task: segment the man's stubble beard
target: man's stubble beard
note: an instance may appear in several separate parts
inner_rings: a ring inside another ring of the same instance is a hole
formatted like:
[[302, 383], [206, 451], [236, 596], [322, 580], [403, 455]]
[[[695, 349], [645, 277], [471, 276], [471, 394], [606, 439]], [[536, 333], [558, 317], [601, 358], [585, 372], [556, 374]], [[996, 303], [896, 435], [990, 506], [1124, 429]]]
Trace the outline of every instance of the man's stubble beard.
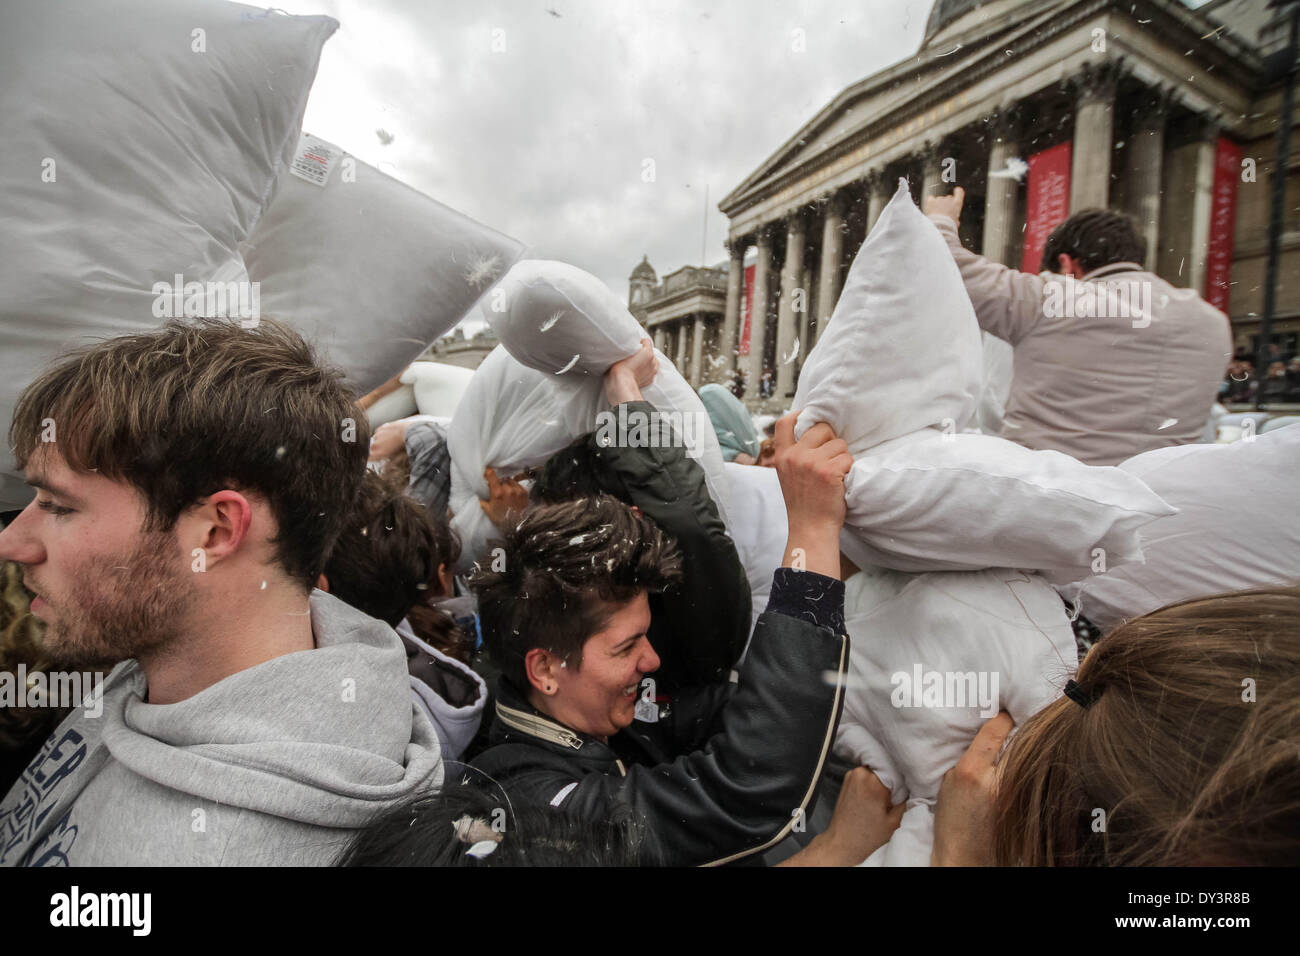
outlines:
[[63, 595], [55, 620], [46, 624], [45, 651], [55, 665], [84, 668], [110, 667], [124, 660], [151, 654], [167, 646], [181, 634], [186, 618], [196, 599], [191, 571], [177, 551], [175, 535], [171, 532], [144, 533], [135, 549], [127, 555], [98, 559], [79, 570], [74, 593]]

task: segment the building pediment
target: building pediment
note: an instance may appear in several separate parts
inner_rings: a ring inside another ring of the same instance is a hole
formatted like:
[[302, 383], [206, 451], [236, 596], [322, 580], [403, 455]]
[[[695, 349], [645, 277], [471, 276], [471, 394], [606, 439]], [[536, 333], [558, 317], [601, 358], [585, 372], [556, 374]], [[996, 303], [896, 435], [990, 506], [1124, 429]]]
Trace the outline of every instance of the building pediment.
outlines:
[[733, 219], [783, 185], [802, 178], [871, 137], [875, 131], [899, 125], [949, 90], [971, 85], [974, 75], [991, 75], [1033, 54], [1093, 14], [1119, 13], [1140, 23], [1152, 42], [1177, 45], [1179, 57], [1190, 54], [1223, 77], [1230, 70], [1243, 82], [1250, 82], [1249, 65], [1259, 59], [1235, 41], [1222, 39], [1203, 29], [1210, 22], [1175, 0], [1143, 0], [1121, 3], [1116, 0], [1057, 0], [1017, 5], [989, 4], [990, 17], [969, 27], [970, 15], [960, 18], [930, 40], [920, 52], [843, 90], [718, 204], [721, 212]]

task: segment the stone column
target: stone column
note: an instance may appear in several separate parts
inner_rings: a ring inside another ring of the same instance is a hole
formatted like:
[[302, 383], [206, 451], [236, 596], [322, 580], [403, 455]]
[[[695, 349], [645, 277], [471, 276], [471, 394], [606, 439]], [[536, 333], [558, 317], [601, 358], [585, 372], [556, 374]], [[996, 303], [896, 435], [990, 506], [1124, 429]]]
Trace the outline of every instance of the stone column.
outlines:
[[794, 391], [795, 364], [791, 357], [795, 341], [799, 336], [799, 323], [806, 317], [808, 290], [799, 288], [803, 271], [804, 247], [806, 240], [806, 224], [801, 215], [795, 214], [788, 219], [786, 248], [781, 277], [781, 293], [779, 304], [776, 366], [777, 378], [774, 398], [781, 402]]
[[1140, 112], [1140, 124], [1130, 140], [1131, 154], [1129, 167], [1130, 191], [1133, 197], [1132, 210], [1145, 241], [1146, 251], [1144, 267], [1153, 273], [1157, 266], [1161, 204], [1162, 176], [1164, 160], [1164, 130], [1171, 100], [1169, 89], [1156, 90], [1149, 106]]
[[887, 181], [884, 171], [871, 173], [866, 179], [868, 194], [868, 207], [867, 230], [868, 235], [885, 207], [892, 196], [891, 186], [897, 186]]
[[744, 281], [744, 253], [748, 243], [739, 236], [726, 242], [729, 254], [729, 261], [726, 300], [723, 323], [718, 345], [721, 360], [710, 379], [730, 385], [732, 376], [737, 363], [736, 351], [739, 346], [740, 323], [743, 301]]
[[1194, 151], [1194, 189], [1192, 198], [1191, 227], [1188, 250], [1187, 287], [1204, 295], [1211, 222], [1216, 145], [1220, 130], [1218, 123], [1210, 117], [1203, 117], [1200, 122], [1200, 127]]
[[942, 181], [942, 169], [943, 149], [942, 144], [938, 142], [927, 142], [921, 150], [922, 174], [921, 207], [923, 212], [926, 198], [950, 192], [957, 183], [946, 183]]
[[1110, 62], [1097, 67], [1086, 66], [1073, 82], [1077, 99], [1072, 147], [1070, 214], [1088, 208], [1107, 208], [1109, 201], [1111, 164], [1113, 145], [1113, 117], [1117, 75], [1117, 69]]
[[690, 374], [689, 381], [692, 387], [698, 389], [703, 382], [704, 371], [703, 364], [704, 358], [703, 345], [706, 327], [706, 322], [703, 314], [695, 314], [691, 345]]
[[748, 364], [745, 396], [758, 401], [763, 367], [764, 339], [766, 332], [769, 301], [768, 289], [772, 258], [772, 237], [768, 226], [762, 226], [758, 231], [756, 240], [757, 250], [754, 278], [754, 289], [752, 298]]
[[982, 244], [982, 254], [990, 260], [1011, 266], [1011, 252], [1018, 228], [1016, 221], [1016, 207], [1020, 182], [1013, 177], [993, 175], [1006, 169], [1007, 160], [1019, 157], [1019, 139], [1020, 125], [1017, 117], [1011, 110], [995, 115], [988, 125], [992, 141], [989, 156]]
[[842, 196], [832, 196], [825, 202], [818, 280], [816, 340], [820, 340], [830, 319], [841, 290], [841, 263], [843, 256], [844, 232], [844, 206]]
[[678, 319], [676, 327], [677, 334], [674, 363], [679, 373], [686, 375], [686, 346], [689, 327], [686, 319]]

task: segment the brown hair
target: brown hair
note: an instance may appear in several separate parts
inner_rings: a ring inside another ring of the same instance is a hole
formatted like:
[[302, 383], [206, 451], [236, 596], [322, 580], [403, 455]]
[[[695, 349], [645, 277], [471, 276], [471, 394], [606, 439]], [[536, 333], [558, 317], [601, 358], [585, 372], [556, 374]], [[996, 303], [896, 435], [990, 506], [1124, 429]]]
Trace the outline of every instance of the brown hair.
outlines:
[[172, 320], [156, 331], [113, 338], [67, 356], [44, 372], [19, 397], [9, 435], [19, 469], [42, 447], [48, 421], [53, 421], [57, 451], [70, 468], [128, 483], [140, 492], [149, 508], [144, 531], [169, 531], [183, 513], [205, 497], [230, 487], [266, 498], [277, 525], [274, 554], [289, 576], [308, 589], [313, 586], [356, 500], [368, 453], [370, 428], [339, 371], [319, 365], [311, 347], [294, 330], [267, 318], [249, 330], [227, 320], [202, 319], [189, 322]]
[[395, 627], [429, 589], [429, 581], [435, 580], [439, 558], [435, 546], [435, 533], [427, 510], [390, 479], [367, 469], [355, 511], [332, 551], [324, 569], [331, 594], [372, 616]]
[[1035, 715], [1020, 728], [1003, 755], [994, 823], [994, 858], [999, 865], [1295, 865], [1300, 850], [1300, 587], [1237, 592], [1173, 605], [1121, 625], [1095, 645], [1080, 666], [1077, 680], [1088, 707], [1064, 696]]
[[599, 632], [619, 607], [643, 592], [658, 593], [674, 585], [681, 578], [681, 557], [674, 540], [640, 512], [610, 496], [602, 495], [531, 508], [515, 526], [506, 530], [503, 547], [488, 567], [476, 566], [470, 584], [477, 595], [481, 632], [495, 663], [521, 691], [528, 688], [524, 658], [532, 648], [545, 648], [577, 670], [581, 665], [582, 648], [590, 637]]

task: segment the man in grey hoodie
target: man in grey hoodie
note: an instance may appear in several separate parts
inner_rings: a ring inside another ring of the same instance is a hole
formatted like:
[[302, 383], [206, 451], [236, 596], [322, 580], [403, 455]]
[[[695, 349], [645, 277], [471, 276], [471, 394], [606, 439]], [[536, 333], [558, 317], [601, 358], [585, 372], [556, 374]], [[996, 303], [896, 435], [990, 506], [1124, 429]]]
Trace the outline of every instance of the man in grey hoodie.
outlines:
[[266, 319], [253, 329], [206, 319], [110, 340], [60, 361], [26, 389], [15, 410], [9, 441], [37, 497], [0, 535], [0, 558], [20, 563], [50, 655], [83, 668], [113, 669], [102, 686], [102, 707], [78, 708], [60, 725], [0, 804], [0, 865], [99, 865], [326, 864], [372, 815], [442, 780], [442, 761], [434, 728], [410, 698], [405, 651], [392, 628], [313, 588], [361, 486], [369, 431], [339, 373], [322, 367], [297, 333]]

